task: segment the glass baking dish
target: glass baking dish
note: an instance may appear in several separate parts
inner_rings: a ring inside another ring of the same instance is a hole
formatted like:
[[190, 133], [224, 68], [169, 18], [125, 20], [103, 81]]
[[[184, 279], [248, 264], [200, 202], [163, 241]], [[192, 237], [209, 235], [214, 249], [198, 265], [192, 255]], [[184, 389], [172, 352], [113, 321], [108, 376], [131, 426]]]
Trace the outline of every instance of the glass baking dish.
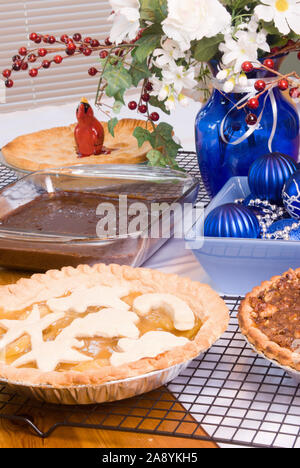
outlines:
[[[247, 177], [235, 177], [230, 179], [220, 192], [214, 198], [205, 211], [204, 216], [200, 217], [196, 224], [186, 236], [187, 245], [192, 251], [203, 268], [210, 277], [214, 287], [221, 293], [228, 295], [240, 296], [250, 292], [254, 287], [276, 275], [280, 275], [291, 268], [300, 268], [300, 242], [294, 241], [251, 239], [219, 238], [200, 237], [203, 233], [204, 219], [212, 210], [221, 205], [233, 202], [238, 199], [246, 198], [250, 193]], [[195, 232], [199, 237], [195, 239]]]
[[[158, 200], [162, 201], [171, 199], [175, 203], [185, 204], [195, 202], [198, 194], [199, 185], [197, 180], [183, 172], [160, 168], [153, 168], [145, 166], [123, 165], [105, 165], [89, 166], [82, 165], [35, 172], [4, 188], [0, 193], [0, 221], [45, 194], [56, 194], [68, 192], [76, 192], [94, 194], [101, 196], [130, 195], [136, 199], [145, 200], [150, 203]], [[40, 271], [60, 268], [67, 265], [76, 267], [80, 264], [113, 263], [135, 266], [140, 266], [162, 246], [169, 239], [165, 238], [150, 238], [152, 227], [152, 217], [146, 229], [125, 235], [118, 235], [102, 237], [98, 237], [95, 230], [95, 236], [64, 233], [63, 225], [60, 232], [39, 232], [32, 227], [32, 230], [0, 226], [0, 266], [21, 270]], [[174, 215], [170, 223], [172, 236], [176, 221]], [[162, 211], [155, 221], [159, 226], [164, 212]], [[85, 221], [80, 218], [80, 223]]]

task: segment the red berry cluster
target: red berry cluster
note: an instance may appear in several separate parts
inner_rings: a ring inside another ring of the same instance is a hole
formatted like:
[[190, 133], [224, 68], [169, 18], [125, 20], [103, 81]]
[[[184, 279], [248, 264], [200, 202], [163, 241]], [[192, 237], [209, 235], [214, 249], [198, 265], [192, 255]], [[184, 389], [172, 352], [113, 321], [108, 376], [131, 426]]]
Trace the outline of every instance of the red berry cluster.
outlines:
[[[31, 68], [28, 72], [31, 77], [36, 77], [42, 68], [48, 69], [53, 64], [60, 64], [67, 58], [74, 55], [81, 55], [89, 56], [94, 52], [100, 50], [100, 58], [105, 59], [112, 53], [117, 57], [122, 57], [124, 53], [124, 44], [127, 47], [135, 44], [142, 36], [143, 30], [140, 30], [136, 38], [129, 43], [124, 43], [116, 48], [107, 37], [101, 45], [100, 40], [90, 37], [83, 37], [80, 33], [76, 33], [71, 36], [64, 34], [57, 38], [53, 35], [48, 34], [44, 35], [33, 32], [29, 35], [29, 39], [36, 44], [41, 44], [41, 47], [29, 50], [25, 47], [20, 47], [17, 55], [13, 56], [11, 67], [3, 70], [2, 75], [6, 79], [5, 83], [6, 87], [11, 88], [14, 84], [11, 75], [13, 71], [27, 70], [30, 64], [35, 62], [40, 58], [44, 58], [49, 54], [53, 54], [51, 58], [42, 60], [36, 68]], [[94, 66], [88, 69], [89, 76], [95, 76], [99, 71]], [[50, 47], [56, 44], [56, 50]], [[42, 43], [46, 44], [47, 46], [42, 47]], [[108, 52], [107, 48], [111, 49]], [[116, 59], [115, 63], [119, 62]]]
[[[285, 91], [289, 89], [290, 96], [294, 99], [300, 99], [300, 88], [295, 87], [291, 87], [292, 81], [288, 79], [288, 77], [284, 76], [277, 72], [278, 76], [278, 80], [267, 88], [267, 84], [265, 80], [259, 79], [255, 82], [254, 86], [258, 94], [254, 97], [250, 99], [246, 104], [248, 108], [252, 110], [256, 110], [259, 108], [260, 104], [259, 98], [265, 91], [271, 87], [277, 86], [281, 91]], [[268, 71], [273, 71], [275, 68], [275, 64], [273, 59], [269, 58], [264, 60], [263, 64], [261, 68]], [[258, 120], [257, 116], [253, 113], [249, 113], [246, 118], [246, 123], [251, 126], [256, 124]], [[242, 70], [246, 73], [250, 73], [254, 70], [254, 66], [251, 62], [247, 61], [242, 64]]]
[[[2, 74], [5, 79], [5, 84], [7, 88], [11, 88], [15, 84], [11, 78], [12, 72], [17, 72], [21, 70], [27, 70], [30, 77], [34, 78], [37, 77], [41, 69], [48, 69], [53, 64], [60, 64], [66, 59], [74, 55], [81, 55], [90, 56], [93, 52], [98, 51], [101, 59], [108, 59], [112, 65], [116, 65], [120, 59], [124, 56], [125, 50], [130, 51], [138, 40], [141, 39], [144, 29], [141, 29], [135, 39], [128, 43], [124, 42], [117, 46], [111, 43], [110, 39], [106, 38], [102, 44], [99, 40], [91, 37], [83, 37], [80, 33], [76, 33], [71, 36], [64, 34], [57, 38], [53, 35], [48, 34], [44, 35], [33, 32], [29, 35], [29, 39], [39, 46], [29, 50], [23, 46], [18, 50], [18, 54], [12, 57], [12, 64], [10, 68], [3, 70]], [[153, 91], [153, 85], [147, 79], [144, 84], [139, 104], [135, 101], [131, 101], [128, 105], [129, 109], [134, 110], [138, 109], [141, 114], [147, 114], [150, 121], [157, 122], [161, 116], [156, 112], [149, 113], [150, 92]], [[88, 69], [88, 74], [93, 77], [97, 75], [100, 71], [94, 65]], [[38, 61], [38, 65], [28, 70], [30, 64]], [[52, 47], [55, 43], [55, 48]]]
[[148, 119], [154, 122], [157, 122], [160, 118], [159, 114], [157, 112], [153, 112], [149, 114], [149, 102], [151, 97], [150, 94], [152, 90], [153, 92], [153, 86], [151, 82], [147, 81], [146, 81], [143, 87], [141, 98], [139, 104], [135, 101], [131, 101], [129, 102], [128, 107], [130, 110], [134, 110], [138, 109], [138, 110], [141, 114], [145, 114], [148, 113]]

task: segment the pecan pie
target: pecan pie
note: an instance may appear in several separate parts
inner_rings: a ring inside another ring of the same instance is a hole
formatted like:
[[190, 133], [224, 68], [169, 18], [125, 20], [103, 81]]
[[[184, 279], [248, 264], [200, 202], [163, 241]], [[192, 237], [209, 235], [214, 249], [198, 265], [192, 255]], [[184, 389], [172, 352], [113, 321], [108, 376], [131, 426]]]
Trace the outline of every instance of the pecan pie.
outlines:
[[189, 280], [147, 269], [136, 269], [125, 266], [99, 264], [93, 267], [84, 265], [76, 268], [68, 267], [33, 276], [29, 279], [22, 279], [14, 285], [0, 286], [0, 378], [25, 385], [50, 385], [56, 388], [106, 383], [143, 375], [189, 361], [210, 347], [227, 328], [229, 317], [228, 310], [222, 299], [210, 287]]
[[140, 120], [130, 119], [121, 119], [115, 128], [115, 138], [109, 133], [107, 122], [101, 122], [104, 130], [104, 142], [105, 146], [108, 150], [103, 154], [83, 158], [79, 158], [76, 151], [76, 147], [74, 135], [74, 131], [76, 124], [64, 127], [53, 128], [25, 135], [20, 136], [15, 139], [2, 148], [2, 153], [6, 162], [10, 165], [22, 170], [33, 171], [51, 168], [76, 165], [81, 164], [135, 164], [145, 162], [147, 153], [151, 148], [150, 144], [146, 142], [140, 148], [136, 139], [133, 135], [134, 129], [139, 126], [150, 129], [150, 124]]
[[275, 277], [256, 288], [250, 293], [246, 297], [242, 303], [239, 312], [239, 323], [242, 332], [255, 348], [269, 358], [276, 361], [281, 365], [290, 367], [300, 372], [300, 269], [294, 271], [291, 270], [281, 276]]

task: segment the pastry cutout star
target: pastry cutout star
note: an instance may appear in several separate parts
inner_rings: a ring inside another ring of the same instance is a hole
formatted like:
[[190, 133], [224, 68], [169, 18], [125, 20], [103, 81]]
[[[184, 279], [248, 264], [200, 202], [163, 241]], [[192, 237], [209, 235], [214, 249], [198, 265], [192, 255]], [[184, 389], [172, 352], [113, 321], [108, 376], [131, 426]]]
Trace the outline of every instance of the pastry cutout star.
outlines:
[[32, 342], [32, 350], [28, 353], [22, 356], [13, 362], [14, 367], [18, 367], [35, 361], [37, 368], [44, 372], [49, 372], [55, 370], [58, 364], [63, 363], [76, 363], [88, 361], [93, 359], [85, 355], [74, 349], [73, 346], [83, 346], [83, 343], [73, 338], [67, 339], [59, 335], [54, 341], [50, 341]]
[[55, 370], [59, 363], [76, 363], [83, 362], [93, 359], [72, 348], [75, 346], [79, 348], [83, 346], [83, 342], [75, 339], [79, 337], [95, 337], [93, 336], [138, 338], [139, 331], [135, 324], [139, 321], [138, 316], [134, 313], [123, 310], [107, 309], [103, 309], [96, 313], [92, 313], [85, 317], [76, 319], [60, 333], [58, 337], [53, 341], [43, 342], [45, 341], [32, 341], [32, 351], [17, 359], [13, 364], [16, 367], [33, 362], [36, 362], [37, 367], [44, 372], [49, 372]]
[[34, 305], [33, 310], [26, 319], [22, 320], [16, 320], [0, 319], [0, 326], [6, 330], [6, 334], [1, 337], [0, 342], [0, 349], [4, 348], [25, 334], [29, 335], [31, 339], [31, 342], [36, 341], [43, 341], [42, 331], [46, 329], [52, 324], [56, 321], [64, 317], [64, 313], [53, 313], [49, 314], [42, 318], [40, 317], [40, 313], [38, 305]]

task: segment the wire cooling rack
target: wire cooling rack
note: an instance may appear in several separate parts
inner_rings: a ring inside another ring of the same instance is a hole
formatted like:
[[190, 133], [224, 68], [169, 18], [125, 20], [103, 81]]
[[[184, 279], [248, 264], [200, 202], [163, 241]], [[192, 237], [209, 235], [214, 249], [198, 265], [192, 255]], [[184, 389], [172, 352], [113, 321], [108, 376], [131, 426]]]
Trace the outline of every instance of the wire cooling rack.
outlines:
[[[47, 438], [59, 427], [76, 427], [179, 437], [217, 443], [222, 447], [236, 446], [255, 447], [300, 447], [300, 387], [279, 368], [260, 357], [251, 350], [240, 333], [236, 317], [241, 298], [224, 297], [231, 312], [231, 320], [228, 330], [218, 342], [206, 353], [193, 361], [181, 375], [167, 386], [147, 394], [128, 400], [107, 404], [78, 407], [50, 405], [26, 398], [20, 394], [13, 393], [5, 386], [0, 386], [0, 418], [7, 419], [11, 425], [20, 425], [40, 437]], [[199, 202], [206, 203], [210, 200], [200, 179], [195, 153], [180, 153], [178, 160], [181, 166], [200, 180]], [[2, 187], [16, 179], [15, 173], [0, 165], [0, 186]]]

